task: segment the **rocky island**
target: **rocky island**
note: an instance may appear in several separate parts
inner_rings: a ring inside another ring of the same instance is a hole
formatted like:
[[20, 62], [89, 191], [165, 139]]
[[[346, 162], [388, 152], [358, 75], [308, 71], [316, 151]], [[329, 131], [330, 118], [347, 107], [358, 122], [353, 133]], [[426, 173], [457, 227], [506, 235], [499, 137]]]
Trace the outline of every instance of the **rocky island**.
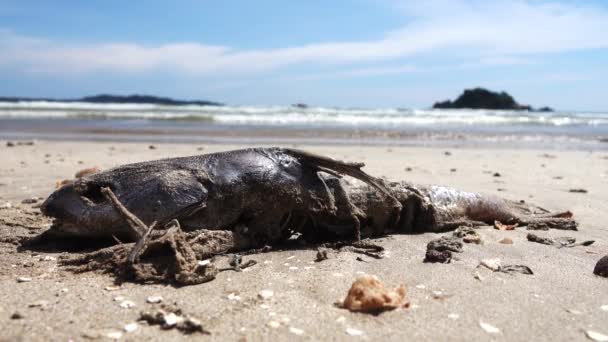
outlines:
[[434, 109], [460, 109], [464, 108], [475, 109], [517, 110], [539, 111], [546, 112], [554, 111], [549, 107], [543, 107], [536, 109], [529, 105], [521, 105], [510, 95], [504, 91], [500, 92], [495, 92], [482, 88], [475, 88], [473, 89], [467, 89], [454, 101], [447, 100], [440, 102], [436, 102], [433, 106]]
[[213, 106], [221, 106], [221, 103], [201, 100], [179, 100], [163, 97], [148, 95], [122, 95], [100, 94], [100, 95], [81, 97], [83, 98], [69, 99], [43, 98], [9, 97], [0, 97], [0, 102], [31, 102], [35, 101], [56, 102], [83, 102], [87, 103], [114, 104], [147, 104], [170, 105], [190, 105]]

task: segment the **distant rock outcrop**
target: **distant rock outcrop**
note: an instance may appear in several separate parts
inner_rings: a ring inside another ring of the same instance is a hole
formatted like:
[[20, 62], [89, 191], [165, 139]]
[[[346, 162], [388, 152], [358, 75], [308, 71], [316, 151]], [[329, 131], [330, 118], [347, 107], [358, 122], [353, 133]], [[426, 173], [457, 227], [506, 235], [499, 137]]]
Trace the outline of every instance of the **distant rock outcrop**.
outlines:
[[[436, 109], [456, 109], [460, 108], [481, 109], [512, 110], [525, 110], [534, 111], [534, 108], [528, 105], [522, 105], [516, 102], [512, 96], [505, 92], [495, 92], [482, 88], [476, 88], [472, 89], [467, 89], [454, 101], [447, 100], [440, 102], [436, 102], [432, 107]], [[548, 112], [553, 110], [548, 107], [543, 107], [537, 110], [539, 111]]]
[[189, 101], [187, 100], [177, 100], [169, 98], [146, 95], [131, 95], [125, 96], [121, 95], [102, 94], [98, 95], [74, 99], [39, 98], [11, 97], [0, 97], [0, 102], [46, 101], [47, 102], [81, 102], [92, 103], [135, 104], [148, 104], [171, 105], [190, 105], [213, 106], [220, 106], [223, 104], [215, 102], [196, 100]]

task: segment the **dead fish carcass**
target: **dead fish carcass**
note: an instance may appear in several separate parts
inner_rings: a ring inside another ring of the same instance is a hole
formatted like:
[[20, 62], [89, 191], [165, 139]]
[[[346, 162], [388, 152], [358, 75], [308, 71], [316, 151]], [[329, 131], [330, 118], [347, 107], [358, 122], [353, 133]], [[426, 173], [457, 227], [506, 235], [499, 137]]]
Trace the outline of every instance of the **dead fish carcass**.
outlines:
[[[176, 219], [184, 231], [208, 231], [225, 233], [220, 239], [232, 239], [221, 250], [246, 249], [281, 242], [299, 232], [307, 241], [325, 241], [333, 239], [358, 239], [393, 233], [439, 232], [450, 230], [462, 225], [473, 226], [491, 224], [497, 221], [507, 224], [533, 225], [540, 224], [559, 229], [576, 229], [576, 223], [569, 212], [554, 214], [533, 205], [437, 186], [415, 186], [405, 182], [391, 182], [373, 177], [362, 171], [363, 163], [348, 163], [298, 150], [282, 148], [253, 148], [189, 157], [176, 158], [126, 165], [84, 177], [55, 191], [40, 207], [44, 214], [55, 218], [55, 223], [47, 233], [52, 236], [99, 237], [115, 236], [124, 238], [137, 239], [112, 204], [103, 196], [102, 188], [110, 188], [122, 204], [147, 225], [157, 221], [157, 227]], [[342, 175], [350, 176], [355, 179], [343, 179]]]

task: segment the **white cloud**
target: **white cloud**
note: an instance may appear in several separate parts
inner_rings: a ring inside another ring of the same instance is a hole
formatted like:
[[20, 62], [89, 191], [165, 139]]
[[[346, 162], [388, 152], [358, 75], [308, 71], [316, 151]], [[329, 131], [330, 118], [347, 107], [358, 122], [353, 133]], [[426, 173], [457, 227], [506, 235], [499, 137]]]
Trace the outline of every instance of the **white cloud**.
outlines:
[[[432, 55], [449, 61], [452, 56], [488, 64], [520, 64], [531, 55], [608, 47], [608, 11], [590, 6], [540, 3], [536, 1], [457, 1], [434, 1], [397, 3], [408, 24], [373, 41], [347, 42], [330, 42], [272, 49], [240, 50], [224, 46], [212, 46], [199, 43], [176, 43], [153, 46], [147, 46], [134, 43], [111, 43], [78, 45], [21, 36], [9, 31], [0, 31], [0, 65], [6, 65], [30, 72], [84, 73], [95, 72], [144, 72], [161, 70], [199, 75], [269, 71], [297, 64], [346, 66], [352, 69], [334, 75], [346, 77], [409, 72], [412, 67], [399, 68], [381, 67], [384, 63], [397, 60], [412, 59]], [[352, 68], [363, 63], [374, 67]]]

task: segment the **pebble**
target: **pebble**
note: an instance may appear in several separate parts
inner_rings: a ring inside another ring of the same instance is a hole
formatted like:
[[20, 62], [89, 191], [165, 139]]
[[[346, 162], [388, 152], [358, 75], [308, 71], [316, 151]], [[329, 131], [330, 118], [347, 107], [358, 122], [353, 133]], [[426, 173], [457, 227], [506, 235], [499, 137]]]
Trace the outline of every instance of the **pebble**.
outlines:
[[21, 203], [24, 204], [34, 204], [38, 202], [38, 198], [34, 197], [30, 198], [27, 198], [22, 200]]
[[22, 319], [24, 318], [23, 314], [22, 314], [19, 312], [14, 312], [10, 317], [10, 318], [15, 320], [18, 319]]
[[261, 304], [260, 307], [262, 309], [266, 309], [264, 310], [270, 309], [270, 306], [266, 304]]
[[346, 332], [348, 335], [355, 336], [359, 336], [363, 335], [363, 332], [360, 330], [352, 328], [346, 328]]
[[51, 256], [45, 256], [38, 259], [41, 261], [55, 261], [56, 259], [55, 257]]
[[135, 303], [131, 301], [127, 300], [124, 300], [126, 301], [122, 301], [119, 305], [120, 305], [120, 307], [127, 309], [134, 307], [135, 307]]
[[115, 331], [113, 332], [109, 332], [106, 336], [111, 339], [117, 340], [121, 338], [123, 334], [122, 333], [122, 332]]
[[104, 289], [104, 290], [109, 291], [115, 291], [120, 289], [120, 287], [118, 286], [106, 286]]
[[426, 286], [422, 284], [419, 284], [415, 286], [416, 288], [421, 289], [425, 289], [426, 287]]
[[172, 327], [174, 326], [184, 318], [179, 317], [174, 313], [170, 313], [163, 316], [164, 324], [167, 327]]
[[197, 262], [197, 265], [200, 266], [205, 266], [210, 264], [210, 260], [208, 259], [206, 260], [201, 260]]
[[576, 315], [581, 315], [582, 313], [581, 311], [574, 309], [567, 309], [566, 311], [569, 313]]
[[459, 315], [454, 313], [450, 313], [449, 315], [448, 313], [448, 318], [454, 320], [455, 320], [459, 319]]
[[296, 266], [291, 266], [290, 265], [289, 270], [298, 270], [298, 267]]
[[258, 293], [258, 297], [261, 299], [266, 300], [272, 297], [273, 297], [274, 293], [272, 290], [262, 290]]
[[496, 334], [500, 333], [500, 329], [491, 325], [480, 320], [479, 323], [480, 327], [485, 331], [490, 334]]
[[272, 328], [276, 328], [280, 327], [280, 323], [276, 321], [272, 320], [273, 321], [269, 321], [268, 320], [267, 325]]
[[46, 307], [49, 303], [48, 301], [44, 300], [40, 300], [33, 303], [28, 304], [28, 307]]
[[336, 322], [339, 323], [344, 323], [346, 319], [344, 316], [340, 316], [340, 317], [336, 319]]
[[608, 336], [598, 332], [589, 330], [586, 330], [585, 333], [586, 337], [594, 341], [603, 342], [607, 342], [608, 340]]
[[608, 311], [608, 305], [603, 305], [599, 308], [601, 308], [601, 310], [606, 311]]
[[26, 277], [18, 277], [17, 280], [18, 283], [31, 282], [32, 280], [32, 278]]
[[242, 298], [234, 293], [231, 293], [230, 294], [229, 293], [227, 297], [229, 300], [240, 301], [241, 299]]
[[303, 335], [304, 333], [304, 331], [300, 329], [294, 327], [290, 327], [289, 330], [292, 333], [296, 335]]
[[495, 258], [493, 259], [484, 259], [480, 261], [480, 265], [481, 265], [493, 271], [498, 271], [500, 268], [501, 267], [501, 263], [500, 259]]
[[112, 299], [115, 301], [122, 301], [126, 298], [125, 297], [121, 296], [117, 296]]
[[146, 299], [147, 303], [154, 304], [161, 303], [163, 301], [163, 297], [161, 296], [151, 296]]
[[498, 241], [499, 243], [504, 244], [513, 244], [513, 240], [511, 238], [505, 237], [507, 238], [504, 238]]
[[128, 333], [133, 332], [139, 328], [137, 327], [139, 327], [137, 323], [133, 322], [134, 323], [126, 324], [123, 329]]

